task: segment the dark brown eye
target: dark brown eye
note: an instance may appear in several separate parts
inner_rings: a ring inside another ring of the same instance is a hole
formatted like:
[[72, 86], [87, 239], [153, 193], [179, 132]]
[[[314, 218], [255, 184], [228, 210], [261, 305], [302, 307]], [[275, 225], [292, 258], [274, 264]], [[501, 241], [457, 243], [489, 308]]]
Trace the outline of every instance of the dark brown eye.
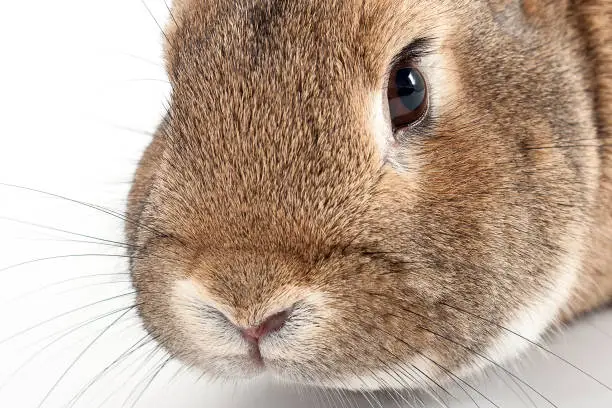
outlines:
[[428, 102], [426, 81], [418, 69], [408, 66], [400, 66], [392, 70], [389, 80], [388, 91], [388, 99], [391, 123], [394, 131], [402, 128], [418, 121], [423, 117], [427, 110]]

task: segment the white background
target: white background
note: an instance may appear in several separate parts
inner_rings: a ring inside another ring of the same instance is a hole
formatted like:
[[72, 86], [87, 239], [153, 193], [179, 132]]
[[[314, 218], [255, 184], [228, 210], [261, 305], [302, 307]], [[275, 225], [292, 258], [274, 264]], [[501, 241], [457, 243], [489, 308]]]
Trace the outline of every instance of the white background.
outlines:
[[[421, 395], [387, 398], [382, 394], [341, 398], [334, 392], [300, 391], [264, 384], [217, 385], [181, 369], [180, 365], [171, 362], [148, 384], [165, 355], [150, 343], [128, 352], [125, 360], [104, 370], [144, 336], [131, 310], [112, 326], [132, 300], [125, 262], [121, 249], [95, 238], [123, 241], [121, 219], [72, 201], [14, 187], [0, 186], [0, 407], [59, 407], [70, 406], [91, 408], [132, 406], [143, 388], [149, 385], [136, 406], [156, 408], [169, 407], [286, 407], [409, 406], [410, 402], [423, 400], [427, 407], [445, 406]], [[63, 0], [3, 1], [0, 11], [0, 182], [37, 189], [122, 212], [134, 166], [161, 116], [168, 89], [160, 59], [160, 30], [139, 0]], [[509, 369], [560, 407], [612, 407], [612, 392], [553, 356], [537, 350], [530, 353]], [[592, 316], [551, 338], [551, 349], [607, 384], [612, 385], [612, 312]], [[527, 388], [498, 370], [481, 379], [465, 379], [500, 407], [553, 407]], [[445, 398], [448, 407], [494, 406], [471, 390], [475, 402], [456, 388], [457, 399]], [[165, 21], [167, 12], [162, 0], [147, 0], [158, 20]], [[82, 234], [87, 237], [33, 225], [25, 222]], [[101, 373], [85, 394], [80, 391]]]

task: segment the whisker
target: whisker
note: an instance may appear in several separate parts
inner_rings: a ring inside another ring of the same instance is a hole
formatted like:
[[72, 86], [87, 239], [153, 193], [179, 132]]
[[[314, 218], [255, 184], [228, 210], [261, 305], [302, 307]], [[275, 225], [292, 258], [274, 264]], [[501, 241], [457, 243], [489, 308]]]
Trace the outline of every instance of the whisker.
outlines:
[[[424, 358], [432, 363], [441, 369], [451, 377], [461, 382], [477, 393], [486, 400], [490, 403], [497, 408], [501, 408], [497, 404], [473, 386], [433, 359], [427, 356], [426, 354], [410, 345], [404, 340], [392, 334], [378, 326], [370, 324], [362, 320], [360, 323], [368, 326], [376, 330], [378, 330], [397, 340], [406, 346], [408, 349]], [[356, 304], [355, 307], [359, 308]]]
[[0, 216], [0, 220], [9, 221], [25, 225], [31, 226], [48, 230], [67, 234], [84, 238], [92, 239], [98, 241], [113, 244], [124, 247], [134, 246], [129, 244], [122, 242], [106, 239], [84, 234], [70, 231], [58, 228], [40, 224], [9, 217]]
[[[108, 365], [86, 384], [68, 403], [68, 408], [72, 408], [87, 392], [93, 385], [101, 379], [109, 372], [121, 364], [133, 354], [152, 342], [155, 341], [155, 337], [152, 337], [147, 333], [118, 357]], [[108, 398], [104, 400], [100, 406], [103, 406], [115, 393], [111, 393]], [[130, 366], [128, 366], [118, 374], [118, 376], [122, 374]], [[125, 385], [126, 384], [122, 384], [121, 388]]]
[[38, 323], [10, 336], [0, 340], [0, 345], [12, 340], [41, 326], [54, 321], [58, 319], [88, 308], [107, 302], [136, 294], [136, 290], [122, 294], [118, 295], [112, 297], [97, 301], [63, 313], [54, 317]]
[[508, 370], [504, 367], [494, 361], [490, 358], [476, 351], [472, 348], [464, 345], [445, 336], [432, 330], [419, 326], [419, 328], [432, 334], [448, 341], [465, 349], [486, 360], [503, 371], [510, 376], [514, 378], [526, 386], [537, 394], [551, 405], [556, 408], [558, 408], [556, 404], [554, 403], [547, 397], [538, 391], [532, 386]]
[[91, 257], [103, 257], [126, 258], [131, 258], [127, 255], [115, 254], [99, 254], [93, 253], [91, 254], [81, 254], [61, 255], [49, 257], [39, 258], [11, 265], [0, 269], [0, 273], [23, 266], [35, 263], [51, 260], [64, 259], [68, 258]]
[[180, 374], [183, 374], [184, 370], [185, 372], [185, 367], [181, 365], [181, 366], [178, 367], [175, 373], [175, 374], [172, 375], [168, 381], [168, 385], [169, 385], [175, 381], [176, 381]]
[[110, 243], [93, 241], [89, 240], [66, 239], [56, 238], [30, 238], [29, 241], [38, 241], [60, 243], [67, 243], [84, 244], [97, 245], [111, 248], [120, 249], [127, 249], [129, 244], [122, 245]]
[[[305, 391], [305, 387], [303, 384], [295, 383], [289, 383], [289, 387], [291, 388], [293, 393], [299, 398], [300, 404], [302, 407], [305, 400], [306, 402]], [[233, 392], [232, 394], [235, 395], [237, 391], [237, 385], [235, 382]], [[355, 402], [355, 406], [357, 406], [356, 401], [353, 402]], [[350, 404], [349, 406], [346, 408], [350, 408]]]
[[[316, 363], [318, 365], [322, 365], [325, 370], [316, 369], [316, 374], [325, 378], [330, 382], [330, 384], [334, 382], [334, 380], [327, 372], [331, 371], [331, 367], [323, 361], [321, 361]], [[367, 395], [368, 394], [374, 399], [379, 407], [382, 407], [382, 405], [374, 395], [370, 392], [366, 390], [359, 390], [362, 397], [369, 403], [371, 408], [374, 408], [374, 406], [370, 400]], [[305, 372], [299, 373], [310, 381], [310, 384], [317, 384], [317, 379]], [[319, 392], [323, 393], [326, 391], [321, 391], [318, 387], [314, 387], [310, 386], [309, 389], [315, 393], [315, 395], [319, 401], [323, 401], [321, 400]], [[358, 379], [365, 385], [366, 385], [359, 374], [353, 370], [351, 370], [352, 374]], [[343, 381], [339, 380], [342, 385], [348, 388], [346, 384], [345, 385]], [[320, 404], [320, 406], [324, 406], [324, 404]]]
[[[0, 269], [0, 273], [9, 270], [24, 266], [35, 263], [61, 259], [79, 258], [88, 257], [99, 257], [135, 259], [142, 259], [142, 257], [136, 255], [116, 254], [110, 254], [91, 253], [87, 254], [79, 254], [61, 255], [39, 258], [14, 264]], [[149, 254], [150, 257], [155, 258], [169, 262], [177, 262], [177, 260], [175, 259], [164, 257], [154, 254]], [[164, 252], [171, 253], [171, 251], [165, 249]]]
[[[513, 392], [515, 396], [521, 400], [525, 405], [529, 405], [525, 401], [525, 399], [521, 396], [524, 396], [534, 408], [538, 408], [536, 404], [530, 396], [524, 389], [521, 384], [517, 382], [514, 378], [506, 374], [504, 375], [499, 374], [495, 368], [493, 371], [496, 375], [506, 386], [509, 389]], [[508, 382], [506, 379], [506, 377], [510, 379], [513, 383], [520, 391], [520, 393], [515, 390]]]
[[[331, 407], [331, 401], [329, 395], [327, 395], [327, 390], [322, 388], [320, 389], [316, 389], [312, 387], [309, 387], [309, 390], [315, 393], [315, 396], [317, 400], [318, 406], [323, 407], [323, 406], [327, 407]], [[307, 373], [301, 373], [301, 375], [307, 379], [311, 384], [315, 382], [315, 378], [311, 375]], [[316, 374], [324, 377], [331, 382], [332, 380], [331, 376], [323, 372], [320, 372], [317, 370]], [[323, 396], [327, 400], [328, 404], [323, 403]], [[325, 367], [326, 365], [324, 362], [323, 364]]]
[[[113, 398], [114, 394], [123, 389], [127, 384], [127, 382], [126, 382], [124, 383], [123, 383], [118, 387], [103, 400], [97, 407], [97, 408], [101, 408], [106, 405], [107, 402]], [[121, 374], [123, 374], [129, 368], [133, 367], [133, 364], [137, 363], [136, 362], [136, 360], [135, 362], [128, 366], [123, 370], [121, 370]], [[144, 356], [139, 357], [146, 359], [147, 353], [145, 353]], [[137, 370], [132, 373], [132, 377], [133, 376], [139, 371]]]
[[[486, 318], [482, 317], [460, 308], [448, 304], [440, 301], [441, 305], [460, 311], [500, 328], [523, 339], [533, 345], [564, 362], [577, 370], [589, 378], [593, 380], [607, 389], [612, 391], [610, 387], [596, 378], [567, 360], [538, 343], [523, 336]], [[407, 312], [426, 320], [431, 321], [435, 324], [438, 324], [430, 318], [406, 308], [402, 308]], [[519, 381], [535, 392], [550, 403], [549, 399], [539, 393], [528, 384], [523, 382], [519, 377], [514, 377]], [[372, 296], [380, 297], [384, 295], [373, 292], [367, 292]], [[502, 370], [506, 371], [504, 367], [499, 366]]]
[[140, 129], [133, 128], [128, 126], [113, 124], [109, 126], [111, 126], [119, 130], [121, 130], [146, 136], [151, 137], [155, 136], [153, 132]]
[[11, 304], [9, 303], [20, 301], [28, 297], [39, 293], [51, 288], [62, 285], [66, 283], [82, 280], [101, 277], [120, 276], [129, 276], [129, 273], [125, 272], [123, 273], [118, 273], [94, 274], [76, 277], [54, 282], [43, 287], [24, 293], [17, 297], [9, 299], [5, 302], [3, 302], [0, 306], [5, 306]]
[[172, 20], [177, 28], [179, 28], [180, 27], [173, 13], [166, 0], [163, 0], [163, 2]]
[[[409, 404], [407, 400], [391, 386], [385, 382], [382, 378], [369, 368], [367, 364], [362, 364], [368, 371], [380, 386], [381, 385], [385, 394], [393, 399], [394, 402], [399, 406], [401, 405], [395, 397], [396, 394], [405, 402]], [[396, 375], [386, 362], [378, 358], [379, 363], [384, 367], [383, 370], [400, 384], [408, 388], [406, 381]], [[360, 374], [356, 370], [351, 370], [352, 374], [367, 388], [367, 385]], [[361, 361], [358, 357], [347, 350], [345, 350], [345, 354], [351, 359], [357, 361]], [[378, 405], [382, 405], [376, 396], [370, 391], [366, 391], [369, 396], [375, 399]], [[403, 373], [413, 381], [417, 382], [411, 374], [400, 367]], [[334, 379], [346, 388], [350, 388], [340, 379]], [[332, 367], [325, 363], [324, 366], [328, 371], [333, 371]], [[329, 375], [325, 375], [330, 382], [335, 382]], [[359, 390], [362, 396], [367, 399], [367, 397], [364, 393], [364, 390]], [[384, 350], [392, 354], [388, 348], [383, 347]], [[319, 372], [319, 374], [324, 374], [324, 372]], [[345, 331], [349, 336], [351, 334]]]
[[464, 386], [453, 378], [449, 376], [455, 385], [457, 385], [463, 392], [474, 404], [477, 408], [480, 408], [480, 406], [474, 398], [466, 389]]
[[528, 146], [523, 148], [523, 150], [537, 150], [554, 149], [558, 149], [581, 148], [588, 148], [597, 147], [599, 148], [612, 146], [612, 144], [601, 143], [603, 144], [577, 144], [555, 145], [547, 145], [530, 147]]
[[136, 307], [136, 305], [132, 305], [125, 310], [122, 314], [99, 333], [78, 355], [74, 360], [66, 369], [60, 376], [56, 382], [55, 382], [39, 404], [37, 408], [41, 408], [51, 395], [56, 388], [71, 370], [80, 360], [86, 352], [90, 350], [93, 345], [109, 331], [117, 323], [125, 316]]
[[125, 79], [121, 81], [124, 82], [158, 82], [162, 83], [167, 84], [169, 85], [170, 83], [167, 79], [155, 78], [135, 78], [133, 79]]
[[[432, 397], [436, 402], [439, 405], [446, 408], [450, 408], [444, 399], [426, 379], [421, 374], [417, 372], [416, 375], [420, 376], [422, 383], [426, 386], [421, 389]], [[444, 388], [445, 393], [451, 396], [453, 399], [458, 400], [458, 398]]]
[[147, 4], [144, 0], [141, 0], [141, 2], [146, 9], [149, 14], [156, 24], [169, 45], [172, 46], [172, 44], [169, 38], [166, 34], [164, 30], [159, 22]]
[[[508, 375], [514, 378], [526, 386], [554, 407], [558, 408], [550, 399], [538, 391], [532, 386], [502, 366], [491, 359], [479, 353], [471, 348], [442, 335], [433, 331], [422, 326], [417, 326], [422, 330], [426, 331], [436, 336], [441, 337], [467, 350], [480, 357], [485, 359], [496, 367], [500, 368], [503, 371]], [[414, 312], [404, 307], [402, 309], [412, 314], [414, 314], [426, 320], [433, 322], [435, 324], [439, 324], [432, 319], [415, 312]], [[391, 315], [401, 319], [401, 317], [394, 314]], [[427, 358], [435, 364], [438, 364], [432, 360]], [[379, 294], [369, 293], [372, 295], [377, 295]], [[423, 356], [425, 354], [419, 353]], [[402, 340], [396, 337], [400, 341]]]
[[[330, 384], [334, 382], [334, 380], [330, 375], [325, 372], [329, 372], [331, 368], [328, 364], [322, 362], [323, 367], [324, 366], [325, 370], [316, 370], [317, 375], [325, 377], [330, 383]], [[317, 382], [315, 378], [303, 372], [302, 375], [305, 375], [310, 381], [313, 384]], [[363, 382], [358, 374], [353, 370], [351, 370], [354, 375]], [[340, 380], [338, 381], [346, 388], [348, 388], [346, 384]], [[361, 394], [369, 403], [369, 401], [366, 396], [362, 391]], [[333, 387], [331, 388], [338, 389]], [[370, 404], [372, 407], [371, 403]]]
[[612, 333], [602, 329], [592, 322], [587, 320], [585, 323], [603, 335], [607, 337], [612, 339]]
[[[134, 374], [140, 372], [153, 358], [161, 349], [160, 345], [158, 343], [151, 351], [148, 355], [146, 355], [141, 365], [140, 364], [134, 372]], [[148, 376], [146, 376], [140, 381], [139, 381], [123, 403], [122, 408], [125, 408], [136, 392], [141, 384], [145, 381]]]
[[[77, 327], [81, 326], [85, 322], [91, 320], [91, 318], [72, 325], [68, 327], [57, 330], [52, 333], [36, 339], [35, 341], [29, 343], [22, 348], [26, 349], [32, 347], [36, 347], [40, 344], [48, 340], [56, 338], [61, 335], [66, 333]], [[99, 316], [101, 315], [96, 315]]]
[[[351, 405], [348, 399], [348, 395], [347, 395], [346, 391], [338, 388], [334, 388], [335, 393], [338, 395], [339, 402], [342, 406], [342, 408], [349, 408], [352, 406]], [[356, 406], [356, 401], [353, 401], [355, 404]]]
[[35, 352], [30, 357], [8, 376], [7, 380], [0, 384], [0, 391], [5, 387], [27, 366], [40, 355], [54, 345], [76, 331], [91, 324], [99, 321], [105, 318], [116, 314], [126, 310], [126, 308], [122, 308], [106, 313], [78, 324], [69, 328], [68, 331], [62, 329], [59, 333], [55, 333], [50, 337], [53, 337], [60, 333], [60, 335]]
[[[442, 390], [446, 394], [455, 400], [458, 398], [452, 394], [436, 381], [413, 364], [410, 364], [410, 368], [415, 371], [416, 374], [422, 376]], [[428, 392], [440, 405], [447, 406], [443, 399], [431, 385], [425, 381], [425, 385], [424, 390]], [[478, 405], [471, 395], [452, 377], [450, 377], [453, 382], [457, 383], [459, 386], [474, 403], [478, 408]], [[382, 346], [383, 350], [388, 353], [396, 359], [396, 361], [401, 362], [401, 359], [394, 354], [386, 347]], [[428, 360], [433, 361], [423, 353], [411, 347], [411, 350]], [[421, 384], [411, 374], [403, 370], [405, 374], [417, 384]], [[385, 331], [374, 325], [369, 326], [373, 328], [385, 332]], [[378, 361], [385, 366], [389, 366], [383, 361], [378, 358]], [[445, 371], [449, 371], [438, 364], [434, 362], [434, 363]], [[358, 361], [360, 360], [352, 356]], [[354, 334], [346, 333], [350, 335]], [[402, 381], [401, 383], [406, 383]]]
[[[410, 368], [414, 371], [416, 375], [419, 375], [426, 379], [435, 385], [452, 398], [455, 399], [457, 398], [453, 395], [441, 385], [413, 364], [410, 364]], [[442, 405], [446, 407], [448, 406], [443, 400], [439, 393], [426, 381], [424, 381], [425, 386], [424, 389], [431, 394], [433, 398]], [[386, 347], [381, 345], [382, 349], [393, 357], [397, 362], [401, 362], [401, 359]], [[404, 374], [417, 384], [421, 383], [411, 374], [400, 366], [401, 369]], [[379, 358], [377, 359], [379, 363], [388, 368], [388, 364]], [[406, 382], [400, 378], [399, 383], [407, 386]], [[372, 371], [372, 374], [376, 377], [376, 376]]]
[[90, 284], [83, 285], [65, 290], [57, 293], [56, 295], [60, 295], [73, 292], [82, 290], [87, 288], [104, 286], [107, 285], [115, 285], [128, 283], [132, 283], [132, 281], [130, 280], [112, 280], [114, 281], [101, 282]]
[[132, 219], [116, 211], [100, 206], [77, 200], [57, 194], [33, 188], [0, 182], [0, 186], [32, 192], [60, 199], [87, 207], [117, 218], [134, 225], [142, 227], [161, 237], [166, 237], [166, 235], [150, 227]]
[[580, 368], [573, 363], [554, 352], [545, 347], [539, 343], [528, 338], [512, 330], [481, 316], [458, 307], [447, 304], [448, 303], [441, 302], [440, 304], [449, 308], [462, 312], [480, 320], [486, 322], [495, 326], [524, 340], [548, 354], [553, 356], [597, 383], [611, 392], [612, 388], [584, 370]]
[[[327, 403], [326, 405], [331, 408], [332, 406], [332, 401], [333, 401], [329, 392], [326, 391], [328, 390], [322, 390], [321, 392], [323, 396], [327, 401]], [[335, 402], [333, 404], [333, 408], [337, 408], [337, 406]]]
[[172, 356], [167, 356], [169, 357], [165, 357], [165, 361], [163, 361], [159, 367], [160, 368], [157, 368], [144, 387], [140, 392], [136, 398], [132, 405], [132, 408], [135, 408], [140, 400], [143, 396], [147, 390], [167, 365], [172, 359]]

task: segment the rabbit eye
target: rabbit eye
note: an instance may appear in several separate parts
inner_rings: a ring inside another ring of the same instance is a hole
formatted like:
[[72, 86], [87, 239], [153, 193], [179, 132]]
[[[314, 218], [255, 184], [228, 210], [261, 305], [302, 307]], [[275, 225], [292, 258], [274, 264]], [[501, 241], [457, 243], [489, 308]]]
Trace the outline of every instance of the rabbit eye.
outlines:
[[393, 69], [389, 78], [388, 93], [388, 101], [392, 126], [395, 131], [414, 123], [420, 120], [425, 114], [428, 106], [427, 87], [424, 77], [418, 69], [410, 66], [400, 66]]

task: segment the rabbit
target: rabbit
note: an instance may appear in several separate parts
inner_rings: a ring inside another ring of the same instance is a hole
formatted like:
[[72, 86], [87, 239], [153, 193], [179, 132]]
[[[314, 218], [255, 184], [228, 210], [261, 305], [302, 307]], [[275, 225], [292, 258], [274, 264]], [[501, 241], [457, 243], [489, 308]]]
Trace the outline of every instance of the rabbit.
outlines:
[[612, 297], [612, 5], [609, 1], [415, 0], [175, 0], [164, 33], [166, 69], [173, 89], [166, 114], [138, 165], [128, 199], [126, 222], [130, 271], [143, 324], [152, 337], [176, 359], [210, 377], [237, 380], [266, 375], [285, 382], [348, 390], [421, 389], [447, 383], [520, 356], [550, 330], [608, 303]]

